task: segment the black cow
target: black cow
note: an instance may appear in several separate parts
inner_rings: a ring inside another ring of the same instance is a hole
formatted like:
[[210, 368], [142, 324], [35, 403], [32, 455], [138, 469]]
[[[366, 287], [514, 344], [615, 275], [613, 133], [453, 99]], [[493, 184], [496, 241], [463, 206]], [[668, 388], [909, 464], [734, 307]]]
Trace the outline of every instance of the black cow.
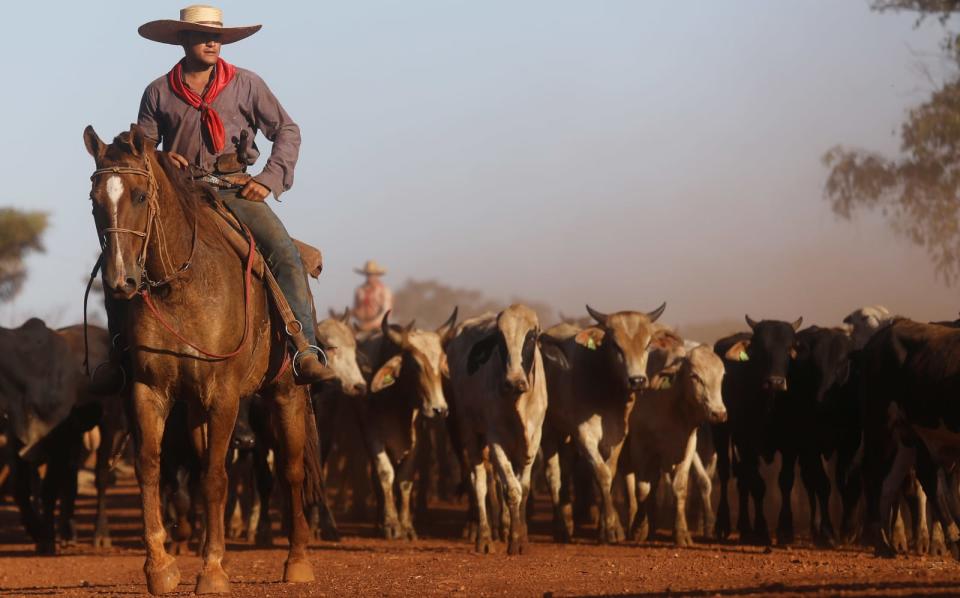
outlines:
[[[799, 459], [801, 473], [810, 503], [811, 530], [816, 544], [831, 547], [836, 539], [829, 513], [830, 482], [820, 457], [830, 449], [830, 410], [824, 405], [840, 403], [850, 377], [850, 357], [854, 342], [845, 331], [813, 326], [797, 333], [795, 341], [796, 356], [790, 367], [786, 395], [774, 404], [772, 422], [773, 438], [772, 449], [780, 451], [782, 457], [779, 484], [782, 499], [776, 539], [781, 546], [791, 544], [794, 538], [793, 517], [790, 498], [793, 486], [795, 465]], [[815, 524], [818, 508], [820, 513], [819, 527]]]
[[[795, 354], [796, 332], [802, 323], [802, 317], [792, 323], [770, 320], [757, 322], [745, 316], [753, 333], [740, 333], [717, 341], [713, 350], [727, 361], [722, 393], [729, 417], [728, 422], [714, 426], [713, 431], [718, 453], [718, 474], [721, 487], [716, 526], [717, 537], [726, 537], [730, 532], [730, 521], [727, 487], [731, 468], [730, 447], [734, 447], [738, 461], [733, 464], [738, 483], [739, 506], [738, 527], [740, 542], [765, 545], [770, 544], [770, 535], [763, 511], [763, 503], [766, 490], [764, 480], [760, 475], [758, 459], [762, 456], [769, 462], [773, 459], [774, 445], [770, 425], [776, 402], [788, 389], [789, 366]], [[749, 515], [749, 501], [752, 497], [754, 504], [754, 520], [752, 526]]]
[[939, 469], [952, 470], [960, 460], [960, 329], [951, 326], [918, 323], [907, 319], [899, 319], [875, 334], [864, 349], [861, 394], [863, 413], [863, 470], [866, 505], [866, 526], [880, 554], [891, 556], [895, 553], [890, 543], [893, 511], [899, 490], [911, 467], [915, 465], [917, 477], [928, 498], [927, 505], [934, 519], [942, 524], [948, 550], [956, 557], [960, 556], [957, 527], [960, 509], [956, 499], [956, 488], [939, 488]]

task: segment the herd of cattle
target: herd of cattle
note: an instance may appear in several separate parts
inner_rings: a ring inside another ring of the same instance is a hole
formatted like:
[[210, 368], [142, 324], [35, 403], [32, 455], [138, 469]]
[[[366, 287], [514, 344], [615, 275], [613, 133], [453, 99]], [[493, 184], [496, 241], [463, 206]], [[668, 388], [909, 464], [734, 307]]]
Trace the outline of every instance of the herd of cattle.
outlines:
[[[512, 555], [527, 550], [531, 490], [543, 472], [552, 505], [555, 541], [569, 542], [574, 534], [574, 502], [596, 507], [600, 542], [643, 541], [657, 528], [658, 495], [669, 497], [674, 542], [685, 547], [693, 542], [687, 519], [687, 486], [692, 483], [705, 527], [723, 540], [733, 532], [728, 493], [731, 472], [737, 484], [739, 542], [763, 545], [772, 542], [763, 507], [767, 484], [760, 465], [780, 455], [779, 487], [782, 498], [775, 537], [784, 546], [794, 541], [794, 516], [790, 498], [797, 464], [807, 493], [813, 541], [824, 546], [861, 539], [886, 556], [909, 549], [903, 516], [909, 519], [915, 551], [940, 550], [960, 558], [960, 477], [960, 322], [922, 323], [894, 316], [879, 306], [857, 309], [835, 327], [802, 327], [802, 321], [746, 320], [750, 330], [718, 340], [712, 348], [684, 338], [658, 321], [665, 308], [604, 314], [587, 306], [590, 318], [544, 328], [531, 308], [516, 305], [458, 323], [456, 311], [435, 331], [397, 325], [384, 318], [380, 332], [357, 335], [347, 313], [319, 322], [318, 338], [338, 379], [312, 392], [318, 446], [308, 454], [308, 505], [319, 534], [328, 540], [339, 537], [325, 487], [337, 467], [338, 500], [350, 492], [360, 501], [362, 482], [371, 481], [381, 531], [387, 539], [416, 539], [413, 500], [423, 501], [435, 481], [422, 455], [429, 451], [438, 464], [456, 461], [454, 484], [469, 495], [467, 530], [478, 552], [492, 552], [501, 538]], [[94, 326], [52, 330], [32, 319], [17, 329], [0, 329], [0, 485], [13, 491], [25, 529], [41, 552], [56, 552], [57, 542], [77, 541], [72, 519], [85, 431], [98, 426], [96, 547], [110, 544], [106, 497], [110, 473], [127, 444], [123, 389], [105, 392], [96, 385], [96, 364], [106, 362], [111, 350], [108, 332]], [[269, 412], [256, 396], [243, 399], [228, 465], [231, 481], [228, 518], [237, 506], [250, 541], [271, 542], [272, 438]], [[165, 432], [162, 471], [174, 553], [197, 533], [194, 494], [200, 469], [175, 408]], [[838, 532], [834, 527], [828, 502], [835, 487], [844, 505]], [[713, 508], [712, 478], [719, 479], [719, 503]]]

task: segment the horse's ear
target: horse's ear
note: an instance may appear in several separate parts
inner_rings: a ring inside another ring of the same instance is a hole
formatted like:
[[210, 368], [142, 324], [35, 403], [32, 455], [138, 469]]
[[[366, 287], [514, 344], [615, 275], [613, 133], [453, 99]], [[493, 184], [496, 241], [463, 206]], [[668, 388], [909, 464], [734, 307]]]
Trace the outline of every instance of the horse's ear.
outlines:
[[106, 150], [106, 145], [99, 137], [91, 125], [88, 125], [84, 130], [83, 136], [85, 145], [88, 152], [98, 162], [105, 152]]
[[132, 148], [132, 153], [137, 156], [142, 156], [148, 143], [145, 135], [142, 129], [137, 124], [131, 124], [129, 135], [131, 148]]

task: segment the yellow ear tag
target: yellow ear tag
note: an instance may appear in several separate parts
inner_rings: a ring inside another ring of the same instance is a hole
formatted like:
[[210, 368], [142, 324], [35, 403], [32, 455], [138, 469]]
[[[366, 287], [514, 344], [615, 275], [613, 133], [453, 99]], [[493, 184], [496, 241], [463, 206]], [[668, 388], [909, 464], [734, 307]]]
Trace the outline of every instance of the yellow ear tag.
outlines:
[[658, 385], [659, 390], [666, 390], [672, 388], [672, 383], [670, 378], [665, 377], [661, 379], [659, 386]]
[[746, 351], [741, 350], [738, 357], [739, 361], [744, 362], [749, 360], [749, 357]]
[[593, 337], [588, 337], [587, 344], [587, 348], [591, 350], [595, 350], [597, 349], [597, 345]]
[[386, 374], [383, 378], [383, 386], [387, 386], [392, 385], [395, 381], [394, 377], [390, 374]]

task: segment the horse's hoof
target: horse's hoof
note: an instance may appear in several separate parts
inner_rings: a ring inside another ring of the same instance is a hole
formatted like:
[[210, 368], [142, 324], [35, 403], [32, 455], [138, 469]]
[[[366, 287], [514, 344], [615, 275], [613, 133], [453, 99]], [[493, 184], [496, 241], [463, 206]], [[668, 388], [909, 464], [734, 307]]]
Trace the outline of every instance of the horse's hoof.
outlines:
[[158, 568], [152, 568], [147, 565], [144, 566], [147, 580], [147, 587], [150, 594], [155, 595], [160, 595], [168, 593], [176, 589], [180, 581], [180, 572], [175, 560], [169, 557], [169, 561], [167, 564]]
[[313, 582], [315, 578], [312, 567], [307, 559], [304, 558], [292, 561], [288, 560], [285, 565], [284, 570], [283, 581], [289, 583], [306, 583]]
[[212, 568], [208, 571], [203, 571], [198, 575], [195, 590], [195, 594], [221, 594], [230, 593], [231, 589], [228, 577], [221, 567]]
[[512, 556], [517, 555], [529, 554], [529, 547], [526, 539], [524, 538], [514, 540], [511, 538], [508, 545], [508, 555]]

